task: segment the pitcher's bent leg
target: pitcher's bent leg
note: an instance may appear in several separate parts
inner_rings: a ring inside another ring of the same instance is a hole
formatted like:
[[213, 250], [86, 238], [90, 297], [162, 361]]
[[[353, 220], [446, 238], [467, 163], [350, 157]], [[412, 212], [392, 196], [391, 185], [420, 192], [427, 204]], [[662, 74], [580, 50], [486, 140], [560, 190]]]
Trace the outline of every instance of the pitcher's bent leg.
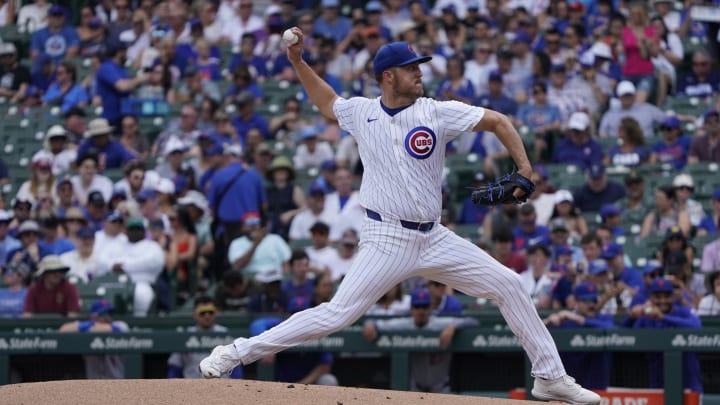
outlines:
[[524, 290], [518, 274], [504, 266], [484, 251], [466, 240], [443, 228], [443, 232], [434, 240], [432, 250], [424, 250], [422, 261], [428, 269], [425, 273], [428, 277], [444, 283], [468, 295], [491, 299], [497, 304], [505, 320], [524, 348], [532, 364], [532, 375], [546, 379], [556, 379], [566, 374], [565, 370], [553, 339], [540, 317], [528, 293]]

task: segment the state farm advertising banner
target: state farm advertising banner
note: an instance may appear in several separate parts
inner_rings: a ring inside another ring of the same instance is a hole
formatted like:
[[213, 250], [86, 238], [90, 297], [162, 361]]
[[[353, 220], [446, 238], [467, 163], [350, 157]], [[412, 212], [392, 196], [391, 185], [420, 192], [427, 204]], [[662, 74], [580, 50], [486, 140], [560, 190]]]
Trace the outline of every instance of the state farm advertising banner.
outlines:
[[[640, 389], [618, 388], [612, 387], [602, 391], [593, 391], [599, 394], [603, 398], [599, 405], [665, 405], [663, 390], [659, 389]], [[700, 393], [685, 390], [683, 405], [700, 405]], [[510, 399], [526, 400], [525, 389], [518, 388], [510, 391]]]

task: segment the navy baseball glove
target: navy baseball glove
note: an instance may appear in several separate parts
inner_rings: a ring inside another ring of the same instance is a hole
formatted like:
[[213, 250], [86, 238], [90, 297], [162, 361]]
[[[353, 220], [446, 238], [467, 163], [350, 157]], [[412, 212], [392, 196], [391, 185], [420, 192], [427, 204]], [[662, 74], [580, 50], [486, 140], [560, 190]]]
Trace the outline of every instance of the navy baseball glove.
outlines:
[[[526, 202], [528, 198], [535, 190], [535, 185], [531, 180], [515, 172], [505, 176], [495, 181], [473, 189], [472, 196], [473, 203], [477, 205], [484, 205], [488, 206], [504, 204], [518, 204]], [[520, 198], [513, 195], [514, 191], [518, 188], [525, 192]]]

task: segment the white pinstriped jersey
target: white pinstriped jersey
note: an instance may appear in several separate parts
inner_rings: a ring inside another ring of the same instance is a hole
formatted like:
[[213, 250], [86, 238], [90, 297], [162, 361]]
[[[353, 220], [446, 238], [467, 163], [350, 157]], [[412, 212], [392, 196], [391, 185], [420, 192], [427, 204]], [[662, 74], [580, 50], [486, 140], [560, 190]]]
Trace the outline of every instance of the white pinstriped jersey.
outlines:
[[485, 109], [454, 101], [438, 101], [428, 98], [419, 98], [411, 105], [392, 116], [383, 109], [379, 98], [371, 99], [359, 97], [349, 99], [337, 98], [333, 108], [341, 128], [349, 132], [357, 141], [360, 156], [364, 164], [364, 170], [360, 196], [362, 206], [393, 218], [421, 222], [438, 221], [441, 214], [441, 188], [446, 144], [462, 133], [470, 131], [484, 115]]

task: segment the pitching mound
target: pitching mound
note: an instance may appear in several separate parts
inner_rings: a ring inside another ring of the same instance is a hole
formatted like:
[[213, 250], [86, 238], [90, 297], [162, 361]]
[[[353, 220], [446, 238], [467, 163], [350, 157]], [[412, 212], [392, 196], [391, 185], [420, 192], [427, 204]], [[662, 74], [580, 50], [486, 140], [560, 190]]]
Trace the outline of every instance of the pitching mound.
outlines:
[[399, 404], [416, 405], [420, 404], [439, 405], [526, 405], [532, 402], [514, 400], [405, 392], [341, 387], [328, 387], [245, 380], [75, 380], [14, 384], [0, 387], [0, 404], [28, 405], [33, 404], [74, 405], [124, 405], [145, 404], [162, 405], [193, 404], [210, 405], [214, 404], [303, 405], [351, 405]]

